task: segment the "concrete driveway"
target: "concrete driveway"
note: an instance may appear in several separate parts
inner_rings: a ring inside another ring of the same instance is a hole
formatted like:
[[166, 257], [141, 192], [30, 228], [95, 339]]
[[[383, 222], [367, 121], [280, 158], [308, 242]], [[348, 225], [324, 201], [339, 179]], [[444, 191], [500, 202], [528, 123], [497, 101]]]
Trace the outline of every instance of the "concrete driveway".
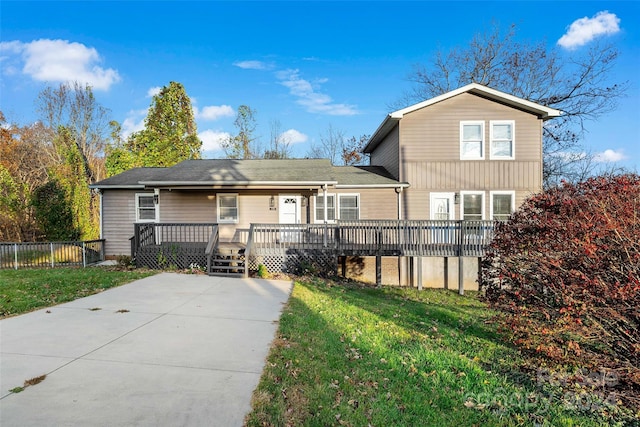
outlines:
[[[65, 304], [0, 321], [0, 426], [240, 426], [249, 410], [252, 391], [257, 386], [282, 309], [291, 291], [291, 282], [250, 279], [213, 278], [206, 276], [163, 273]], [[7, 391], [23, 384], [26, 380], [47, 374], [43, 381], [17, 394]]]

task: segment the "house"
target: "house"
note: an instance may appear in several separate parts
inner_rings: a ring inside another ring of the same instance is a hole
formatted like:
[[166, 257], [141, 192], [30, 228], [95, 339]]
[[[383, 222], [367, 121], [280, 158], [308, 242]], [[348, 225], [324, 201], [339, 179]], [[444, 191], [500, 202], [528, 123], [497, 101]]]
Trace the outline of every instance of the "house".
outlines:
[[[366, 145], [364, 152], [369, 153], [371, 164], [382, 166], [396, 179], [411, 184], [403, 193], [402, 219], [463, 220], [504, 220], [529, 196], [542, 190], [543, 178], [543, 125], [546, 120], [561, 115], [561, 111], [537, 104], [479, 84], [473, 83], [422, 102], [391, 113], [383, 120]], [[423, 269], [430, 273], [423, 279], [428, 283], [440, 283], [442, 270], [448, 271], [447, 259], [423, 259]], [[467, 263], [466, 276], [472, 279], [477, 275], [472, 263]]]
[[209, 160], [188, 160], [167, 168], [136, 168], [111, 177], [92, 185], [100, 194], [101, 215], [100, 219], [101, 237], [105, 239], [105, 251], [107, 258], [130, 253], [135, 224], [164, 223], [217, 224], [220, 242], [246, 244], [250, 225], [255, 223], [284, 224], [319, 224], [334, 223], [338, 220], [381, 219], [398, 218], [399, 191], [409, 185], [393, 178], [384, 168], [375, 166], [334, 166], [326, 159], [239, 160], [233, 159], [213, 159]]
[[[489, 221], [506, 219], [526, 197], [542, 189], [542, 141], [543, 123], [562, 112], [477, 84], [471, 84], [442, 95], [391, 113], [385, 118], [369, 140], [364, 151], [370, 155], [370, 166], [333, 167], [327, 159], [263, 160], [189, 160], [168, 168], [143, 168], [133, 169], [92, 185], [101, 195], [101, 237], [106, 239], [105, 253], [110, 256], [131, 253], [131, 237], [142, 224], [185, 223], [208, 223], [216, 225], [216, 242], [247, 244], [251, 224], [308, 224], [307, 233], [316, 225], [325, 225], [323, 245], [327, 246], [328, 224], [360, 220], [443, 221]], [[410, 255], [400, 250], [388, 252], [401, 256], [384, 260], [383, 281], [391, 283], [441, 286], [443, 274], [446, 285], [452, 267], [452, 277], [472, 288], [478, 273], [471, 263], [465, 263], [460, 250], [449, 266], [449, 255], [435, 258]], [[350, 265], [359, 264], [358, 274], [371, 275], [370, 265], [361, 251], [357, 256], [342, 256], [343, 272]], [[288, 240], [281, 229], [274, 239], [279, 242]]]

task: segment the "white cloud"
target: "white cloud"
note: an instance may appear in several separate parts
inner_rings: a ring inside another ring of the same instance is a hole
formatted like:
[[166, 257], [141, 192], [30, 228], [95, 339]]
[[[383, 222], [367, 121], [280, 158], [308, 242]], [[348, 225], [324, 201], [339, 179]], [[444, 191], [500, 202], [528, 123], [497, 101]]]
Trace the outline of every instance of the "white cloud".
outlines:
[[604, 151], [595, 154], [594, 159], [596, 162], [605, 163], [616, 162], [628, 159], [623, 150], [616, 150], [608, 149]]
[[66, 82], [75, 81], [91, 85], [94, 90], [108, 90], [112, 85], [120, 80], [118, 72], [110, 67], [106, 69], [98, 65], [102, 60], [96, 49], [80, 43], [62, 40], [41, 39], [26, 43], [14, 41], [0, 43], [0, 52], [19, 55], [24, 64], [21, 71], [36, 81], [59, 82]]
[[197, 107], [193, 105], [194, 114], [197, 119], [214, 121], [219, 119], [223, 117], [234, 117], [235, 112], [231, 106], [227, 105], [222, 105], [218, 106], [204, 106], [201, 110]]
[[[300, 77], [299, 70], [292, 70], [277, 71], [276, 76], [282, 85], [289, 88], [290, 94], [298, 98], [297, 103], [305, 107], [308, 112], [332, 115], [347, 116], [358, 114], [356, 107], [352, 105], [334, 103], [331, 97], [325, 94], [316, 91], [316, 88], [308, 81]], [[320, 79], [316, 86], [327, 81], [327, 79]]]
[[147, 97], [151, 97], [150, 98], [159, 94], [162, 88], [158, 86], [148, 88]]
[[203, 143], [202, 148], [202, 152], [213, 151], [217, 151], [222, 149], [221, 143], [230, 137], [230, 133], [220, 131], [216, 131], [209, 129], [199, 133], [198, 136]]
[[233, 65], [243, 69], [264, 70], [268, 70], [273, 68], [273, 64], [272, 64], [257, 60], [245, 60], [243, 61], [237, 61], [233, 63]]
[[289, 129], [281, 134], [280, 137], [281, 140], [287, 143], [293, 144], [300, 143], [308, 141], [308, 136], [294, 129]]
[[568, 28], [567, 32], [556, 42], [561, 46], [568, 49], [574, 49], [584, 45], [591, 41], [598, 36], [603, 35], [609, 35], [614, 34], [620, 31], [619, 25], [620, 19], [614, 14], [602, 10], [591, 18], [585, 17], [579, 19], [573, 22]]
[[146, 117], [148, 110], [132, 110], [127, 113], [127, 117], [125, 119], [122, 124], [122, 138], [125, 139], [130, 135], [135, 132], [143, 130], [145, 126], [144, 121]]

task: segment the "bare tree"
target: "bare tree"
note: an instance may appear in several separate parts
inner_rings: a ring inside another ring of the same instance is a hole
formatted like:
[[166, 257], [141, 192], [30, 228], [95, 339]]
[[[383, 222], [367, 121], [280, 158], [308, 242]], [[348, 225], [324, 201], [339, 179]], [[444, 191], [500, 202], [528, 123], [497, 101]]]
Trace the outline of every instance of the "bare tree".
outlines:
[[[58, 88], [47, 87], [38, 95], [37, 108], [43, 119], [44, 124], [55, 133], [61, 126], [67, 129], [80, 155], [84, 174], [88, 183], [93, 183], [103, 175], [102, 163], [95, 160], [103, 155], [105, 146], [109, 133], [109, 110], [97, 102], [89, 85], [84, 86], [78, 82], [61, 84]], [[59, 149], [51, 153], [58, 156], [57, 162], [63, 163]], [[56, 138], [52, 138], [52, 144], [55, 144]]]
[[479, 83], [564, 112], [562, 116], [546, 123], [544, 127], [544, 181], [546, 186], [556, 185], [563, 179], [574, 180], [584, 173], [586, 157], [581, 144], [588, 122], [596, 119], [616, 108], [618, 99], [625, 93], [628, 83], [613, 81], [612, 71], [619, 54], [611, 45], [595, 44], [590, 48], [570, 53], [560, 51], [556, 48], [548, 49], [544, 43], [520, 43], [515, 40], [515, 26], [511, 26], [505, 34], [495, 25], [489, 32], [476, 35], [467, 46], [446, 52], [438, 51], [429, 65], [414, 65], [408, 79], [414, 83], [412, 91], [404, 95], [400, 101], [390, 107], [395, 109], [436, 96], [473, 82]]
[[285, 159], [291, 157], [291, 142], [283, 130], [280, 120], [272, 120], [270, 124], [270, 137], [269, 148], [265, 150], [262, 157], [266, 159]]
[[361, 152], [369, 138], [369, 135], [361, 135], [358, 139], [354, 136], [347, 138], [344, 131], [334, 128], [330, 123], [325, 132], [320, 135], [320, 143], [316, 145], [312, 145], [308, 153], [308, 157], [319, 158], [329, 158], [334, 166], [339, 163], [343, 165], [360, 165], [365, 164], [368, 160], [368, 156]]
[[318, 158], [326, 158], [330, 160], [332, 164], [336, 165], [343, 151], [342, 150], [345, 145], [345, 135], [344, 131], [334, 128], [330, 123], [325, 132], [321, 133], [319, 144], [312, 144], [307, 157]]

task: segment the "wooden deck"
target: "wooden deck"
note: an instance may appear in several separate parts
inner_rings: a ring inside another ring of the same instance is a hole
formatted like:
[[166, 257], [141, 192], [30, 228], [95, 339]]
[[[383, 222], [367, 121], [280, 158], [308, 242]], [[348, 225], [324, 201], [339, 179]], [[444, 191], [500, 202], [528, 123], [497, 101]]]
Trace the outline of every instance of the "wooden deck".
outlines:
[[379, 270], [381, 257], [458, 257], [462, 267], [462, 257], [482, 257], [486, 247], [492, 240], [496, 223], [491, 221], [374, 220], [340, 221], [333, 224], [251, 224], [247, 242], [219, 242], [218, 224], [162, 224], [148, 223], [135, 225], [135, 234], [132, 238], [132, 256], [138, 265], [154, 268], [165, 268], [169, 266], [188, 268], [193, 265], [205, 266], [209, 272], [225, 252], [233, 253], [244, 262], [244, 275], [248, 274], [248, 270], [256, 270], [259, 264], [268, 264], [270, 271], [295, 271], [301, 264], [311, 264], [319, 268], [336, 269], [338, 257], [376, 257], [376, 269]]

